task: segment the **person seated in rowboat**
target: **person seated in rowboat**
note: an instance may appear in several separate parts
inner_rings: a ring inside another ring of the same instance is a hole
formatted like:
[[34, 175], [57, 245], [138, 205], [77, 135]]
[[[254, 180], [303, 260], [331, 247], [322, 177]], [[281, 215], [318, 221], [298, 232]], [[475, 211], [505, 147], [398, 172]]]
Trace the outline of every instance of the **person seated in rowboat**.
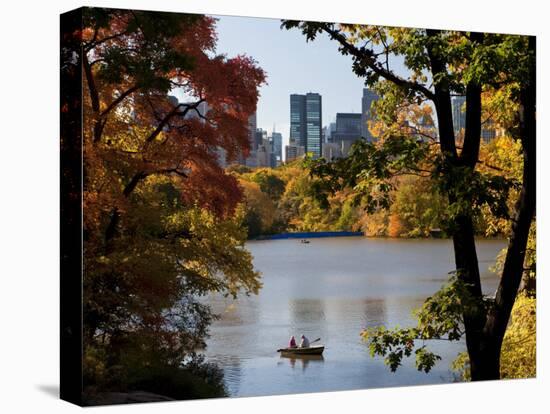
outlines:
[[300, 348], [306, 348], [310, 347], [310, 343], [308, 339], [305, 335], [302, 335], [301, 337]]
[[289, 348], [297, 348], [297, 346], [296, 341], [294, 336], [291, 336], [289, 343], [288, 349]]

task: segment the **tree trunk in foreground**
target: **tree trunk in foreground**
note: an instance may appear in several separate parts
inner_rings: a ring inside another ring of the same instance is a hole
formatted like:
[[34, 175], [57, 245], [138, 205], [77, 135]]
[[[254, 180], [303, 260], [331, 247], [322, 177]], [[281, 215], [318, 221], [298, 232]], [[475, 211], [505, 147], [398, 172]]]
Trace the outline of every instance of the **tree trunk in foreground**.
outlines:
[[[522, 278], [525, 255], [529, 231], [535, 213], [536, 173], [536, 118], [535, 37], [529, 37], [529, 51], [532, 55], [527, 79], [521, 85], [520, 102], [522, 110], [519, 133], [523, 148], [524, 167], [521, 193], [518, 201], [502, 275], [493, 306], [487, 313], [482, 305], [483, 300], [472, 218], [466, 214], [456, 218], [453, 239], [457, 275], [460, 280], [466, 283], [471, 297], [479, 302], [479, 308], [473, 312], [468, 308], [464, 313], [466, 343], [470, 361], [472, 381], [500, 379], [500, 352], [506, 329]], [[481, 119], [481, 86], [474, 83], [468, 84], [466, 90], [466, 126], [464, 147], [459, 157], [457, 153], [452, 132], [452, 117], [450, 113], [450, 96], [447, 84], [443, 81], [435, 85], [435, 97], [434, 102], [438, 116], [441, 148], [443, 154], [451, 166], [459, 166], [475, 169], [479, 152]], [[429, 47], [429, 53], [433, 74], [444, 73], [444, 67], [440, 57]], [[428, 36], [437, 37], [438, 31], [428, 30]], [[475, 40], [481, 43], [483, 39], [482, 35], [475, 33]], [[450, 203], [457, 201], [451, 191], [449, 195]]]
[[501, 279], [496, 293], [494, 305], [489, 312], [483, 331], [484, 340], [481, 345], [482, 359], [485, 369], [476, 374], [476, 379], [498, 379], [501, 347], [511, 313], [523, 275], [523, 270], [525, 255], [530, 227], [535, 214], [536, 200], [536, 86], [535, 37], [529, 37], [529, 52], [532, 53], [528, 78], [522, 85], [520, 93], [520, 105], [521, 109], [519, 133], [523, 149], [523, 177], [521, 193], [516, 206], [516, 210]]

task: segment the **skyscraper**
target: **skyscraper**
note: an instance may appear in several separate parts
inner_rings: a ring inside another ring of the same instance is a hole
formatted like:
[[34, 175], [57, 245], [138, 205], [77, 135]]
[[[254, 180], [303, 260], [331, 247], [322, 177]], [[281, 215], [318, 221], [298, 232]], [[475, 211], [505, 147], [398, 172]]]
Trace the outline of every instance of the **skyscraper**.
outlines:
[[306, 146], [306, 114], [305, 95], [293, 94], [290, 97], [290, 132], [289, 141], [291, 145]]
[[355, 113], [336, 113], [336, 129], [332, 136], [332, 142], [338, 144], [342, 150], [342, 155], [347, 156], [349, 149], [354, 142], [361, 138], [363, 114]]
[[312, 157], [317, 158], [321, 156], [322, 142], [322, 98], [320, 94], [316, 93], [308, 93], [305, 95], [294, 94], [290, 95], [290, 133], [289, 146], [301, 146], [305, 148], [306, 153], [309, 153]]
[[283, 138], [281, 133], [273, 131], [271, 137], [273, 148], [273, 152], [276, 158], [279, 162], [282, 161], [282, 138]]
[[316, 93], [306, 93], [306, 121], [307, 123], [306, 152], [314, 158], [320, 158], [322, 151], [322, 99], [320, 94]]
[[285, 162], [288, 163], [293, 161], [303, 156], [305, 152], [303, 146], [295, 145], [288, 145], [286, 146], [285, 147]]
[[371, 106], [374, 101], [378, 100], [378, 95], [373, 91], [367, 88], [363, 88], [362, 104], [361, 125], [361, 136], [368, 141], [372, 141], [373, 137], [368, 129], [368, 121], [372, 119], [371, 110]]
[[333, 137], [336, 130], [336, 124], [335, 122], [331, 122], [327, 127], [325, 139], [325, 142], [333, 142]]
[[323, 143], [322, 154], [323, 158], [330, 161], [331, 160], [342, 157], [342, 150], [341, 145], [333, 142]]
[[267, 131], [266, 131], [261, 128], [257, 128], [255, 134], [254, 149], [257, 150], [264, 142], [264, 140], [267, 140]]
[[246, 159], [242, 153], [238, 156], [237, 161], [240, 165], [255, 166], [255, 153], [258, 147], [256, 140], [257, 121], [256, 112], [255, 112], [249, 116], [248, 121], [248, 134], [250, 150], [248, 157]]
[[336, 113], [336, 126], [335, 131], [333, 135], [334, 140], [350, 140], [354, 141], [361, 137], [362, 121], [362, 114], [356, 113]]

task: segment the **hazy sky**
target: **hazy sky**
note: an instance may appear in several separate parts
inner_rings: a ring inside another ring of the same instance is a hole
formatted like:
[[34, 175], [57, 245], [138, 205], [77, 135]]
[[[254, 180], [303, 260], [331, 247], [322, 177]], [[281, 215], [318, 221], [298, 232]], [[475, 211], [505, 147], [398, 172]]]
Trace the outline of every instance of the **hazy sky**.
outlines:
[[276, 131], [283, 133], [283, 144], [288, 143], [290, 120], [289, 94], [296, 93], [316, 92], [322, 94], [322, 118], [323, 126], [333, 122], [337, 112], [360, 112], [362, 91], [364, 81], [356, 76], [351, 69], [351, 58], [340, 54], [337, 49], [337, 44], [324, 35], [307, 44], [305, 38], [298, 29], [280, 30], [280, 20], [260, 18], [215, 16], [219, 19], [217, 23], [218, 42], [217, 53], [223, 53], [230, 57], [240, 54], [252, 56], [266, 72], [268, 84], [261, 88], [257, 112], [257, 126], [271, 132], [275, 123]]

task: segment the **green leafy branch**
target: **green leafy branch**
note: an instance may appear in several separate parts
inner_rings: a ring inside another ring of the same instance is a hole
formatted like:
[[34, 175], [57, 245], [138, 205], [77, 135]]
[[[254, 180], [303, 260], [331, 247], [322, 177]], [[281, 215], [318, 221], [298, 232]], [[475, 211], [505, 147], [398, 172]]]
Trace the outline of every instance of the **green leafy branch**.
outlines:
[[469, 292], [468, 286], [456, 274], [451, 277], [450, 281], [431, 297], [426, 300], [420, 309], [413, 312], [418, 322], [416, 327], [388, 329], [382, 326], [364, 330], [361, 335], [368, 344], [371, 356], [381, 356], [392, 372], [395, 372], [402, 363], [403, 358], [410, 357], [414, 352], [416, 359], [416, 369], [428, 373], [441, 357], [429, 350], [425, 344], [425, 340], [440, 340], [457, 341], [461, 339], [464, 334], [463, 315], [472, 315], [485, 309], [488, 302], [484, 300], [480, 301], [472, 296]]

